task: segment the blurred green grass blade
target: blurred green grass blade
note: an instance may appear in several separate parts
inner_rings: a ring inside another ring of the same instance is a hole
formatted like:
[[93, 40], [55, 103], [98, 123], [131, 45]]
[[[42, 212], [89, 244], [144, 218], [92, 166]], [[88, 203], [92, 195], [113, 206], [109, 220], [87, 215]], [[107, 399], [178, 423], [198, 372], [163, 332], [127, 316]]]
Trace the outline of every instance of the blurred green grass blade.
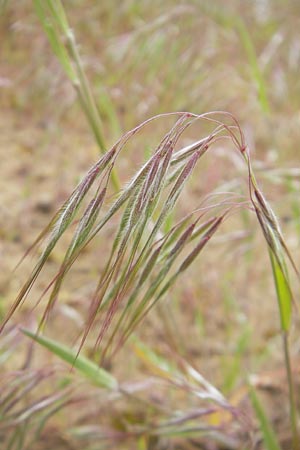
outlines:
[[264, 113], [270, 113], [270, 108], [265, 79], [260, 68], [255, 46], [251, 37], [251, 35], [241, 15], [229, 13], [227, 8], [225, 8], [218, 6], [213, 2], [201, 1], [197, 0], [197, 3], [203, 12], [214, 19], [216, 23], [225, 28], [235, 29], [239, 37], [249, 63], [253, 78], [257, 89], [259, 102]]
[[[42, 3], [46, 3], [53, 16], [65, 34], [68, 31], [69, 27], [66, 15], [62, 4], [60, 0], [42, 0]], [[39, 0], [34, 0], [37, 1], [41, 1]]]
[[111, 131], [111, 135], [117, 139], [123, 134], [122, 130], [122, 126], [116, 108], [116, 106], [108, 92], [102, 87], [99, 90], [100, 92], [98, 104], [99, 104], [99, 108], [102, 113], [102, 117], [108, 119], [108, 123], [110, 127]]
[[270, 113], [270, 108], [267, 93], [265, 81], [260, 68], [257, 57], [255, 47], [251, 38], [251, 36], [244, 22], [241, 17], [236, 17], [235, 21], [236, 27], [245, 51], [247, 55], [248, 59], [252, 72], [253, 77], [257, 88], [259, 101], [262, 108], [265, 113]]
[[158, 354], [151, 349], [145, 344], [141, 341], [135, 336], [133, 334], [132, 338], [134, 350], [136, 354], [146, 365], [151, 367], [152, 371], [154, 369], [160, 373], [160, 375], [164, 375], [169, 377], [178, 376], [178, 372], [175, 366], [167, 359]]
[[98, 366], [82, 355], [78, 355], [71, 349], [49, 338], [35, 334], [28, 330], [22, 329], [23, 333], [44, 347], [64, 361], [66, 362], [76, 369], [98, 386], [109, 389], [117, 389], [118, 384], [115, 378], [102, 368]]
[[253, 387], [250, 386], [250, 398], [258, 420], [260, 425], [261, 432], [262, 432], [266, 450], [282, 450], [278, 442], [277, 438], [267, 417]]
[[290, 286], [286, 276], [283, 272], [283, 269], [276, 258], [271, 250], [269, 251], [273, 273], [277, 296], [280, 313], [281, 326], [282, 330], [287, 331], [289, 330], [291, 322], [292, 308], [292, 295]]
[[[101, 153], [105, 154], [107, 149], [104, 136], [102, 120], [98, 108], [83, 67], [76, 43], [74, 34], [69, 25], [63, 5], [60, 0], [34, 0], [34, 4], [37, 15], [48, 38], [52, 49], [73, 85], [77, 93], [79, 101], [91, 128]], [[111, 175], [112, 182], [117, 192], [120, 188], [119, 180], [114, 170]]]
[[54, 25], [52, 21], [48, 18], [44, 8], [45, 6], [44, 2], [39, 0], [34, 0], [34, 4], [37, 16], [39, 18], [53, 51], [59, 60], [68, 77], [73, 83], [77, 83], [77, 77], [71, 62], [67, 51], [65, 47], [62, 43], [59, 34]]

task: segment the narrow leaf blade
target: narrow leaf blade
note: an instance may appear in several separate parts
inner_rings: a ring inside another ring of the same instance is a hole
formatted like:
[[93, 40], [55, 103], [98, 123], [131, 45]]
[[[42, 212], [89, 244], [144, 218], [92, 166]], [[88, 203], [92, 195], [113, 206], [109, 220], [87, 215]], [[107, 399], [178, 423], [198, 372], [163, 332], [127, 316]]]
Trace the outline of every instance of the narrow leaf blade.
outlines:
[[44, 347], [64, 361], [66, 362], [76, 369], [98, 386], [109, 389], [117, 389], [118, 384], [115, 378], [101, 367], [99, 367], [87, 358], [82, 355], [77, 355], [74, 351], [55, 340], [33, 333], [26, 329], [22, 329], [23, 333]]

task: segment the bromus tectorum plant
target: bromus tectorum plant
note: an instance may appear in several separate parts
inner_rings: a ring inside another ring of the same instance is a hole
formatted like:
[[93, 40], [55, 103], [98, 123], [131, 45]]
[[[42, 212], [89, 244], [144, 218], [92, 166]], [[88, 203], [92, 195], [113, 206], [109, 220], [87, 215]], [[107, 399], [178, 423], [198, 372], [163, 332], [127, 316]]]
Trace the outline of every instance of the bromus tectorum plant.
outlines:
[[[292, 295], [286, 267], [286, 257], [296, 269], [283, 239], [276, 217], [258, 187], [251, 165], [249, 151], [239, 124], [231, 114], [224, 112], [215, 112], [199, 115], [184, 112], [170, 114], [178, 119], [172, 128], [163, 138], [151, 156], [116, 196], [111, 190], [111, 172], [117, 165], [120, 153], [142, 129], [154, 120], [162, 120], [167, 114], [152, 118], [124, 135], [89, 171], [34, 243], [34, 247], [45, 241], [44, 248], [30, 276], [17, 297], [1, 326], [1, 331], [26, 298], [55, 246], [67, 230], [71, 228], [73, 235], [58, 272], [36, 303], [40, 303], [49, 291], [49, 298], [39, 323], [37, 334], [24, 329], [24, 333], [76, 368], [98, 384], [121, 395], [130, 395], [129, 391], [119, 385], [111, 375], [79, 354], [89, 334], [93, 335], [100, 357], [100, 367], [107, 364], [123, 346], [146, 315], [163, 297], [169, 294], [173, 285], [199, 256], [226, 218], [242, 207], [252, 208], [256, 214], [268, 246], [277, 290], [290, 396], [290, 408], [294, 450], [298, 449], [298, 438], [295, 399], [290, 363], [288, 337], [291, 321]], [[110, 250], [102, 255], [101, 272], [97, 285], [88, 305], [85, 324], [79, 344], [75, 352], [59, 343], [40, 335], [56, 306], [64, 279], [84, 249], [108, 229], [115, 231], [109, 242]], [[230, 140], [246, 164], [250, 193], [250, 201], [230, 195], [225, 195], [223, 200], [214, 201], [215, 195], [202, 199], [197, 208], [168, 227], [168, 220], [174, 210], [187, 182], [192, 178], [195, 167], [217, 142]], [[216, 439], [224, 431], [207, 424], [197, 428], [181, 427], [191, 417], [189, 413], [179, 419], [170, 420], [167, 434], [177, 433], [190, 434], [209, 432]], [[184, 363], [180, 367], [200, 380], [205, 393], [195, 394], [237, 415], [224, 398], [195, 371]], [[213, 124], [213, 130], [207, 135], [189, 146], [180, 148], [180, 139], [186, 130], [198, 121]], [[196, 389], [173, 368], [171, 382], [192, 391]], [[150, 436], [162, 433], [160, 424], [158, 428], [146, 431]], [[216, 412], [214, 407], [203, 412], [204, 416]], [[159, 369], [160, 374], [167, 369], [164, 363]], [[140, 346], [148, 357], [152, 353]], [[237, 448], [233, 441], [231, 448]]]
[[[171, 439], [178, 438], [185, 448], [194, 448], [203, 444], [203, 436], [227, 449], [257, 448], [249, 413], [233, 406], [210, 382], [172, 348], [168, 359], [154, 351], [134, 335], [148, 313], [168, 297], [173, 300], [175, 286], [197, 260], [208, 252], [210, 242], [228, 219], [244, 208], [256, 215], [268, 248], [277, 295], [289, 396], [292, 450], [299, 450], [298, 419], [289, 345], [289, 337], [292, 320], [293, 295], [288, 273], [287, 264], [299, 275], [281, 232], [277, 219], [257, 183], [244, 135], [236, 118], [228, 112], [219, 111], [200, 114], [177, 112], [152, 117], [125, 134], [108, 150], [106, 145], [101, 115], [84, 72], [77, 45], [62, 4], [59, 0], [34, 0], [36, 11], [55, 53], [77, 93], [79, 101], [102, 155], [88, 172], [37, 238], [25, 256], [36, 248], [41, 253], [31, 273], [8, 312], [1, 326], [1, 363], [12, 356], [12, 351], [22, 338], [29, 343], [26, 360], [20, 369], [4, 379], [0, 399], [0, 437], [8, 449], [30, 449], [42, 434], [49, 419], [63, 408], [90, 400], [94, 407], [88, 418], [79, 410], [73, 420], [70, 435], [80, 440], [86, 449], [111, 448], [111, 443], [120, 448], [126, 442], [140, 449], [163, 449]], [[84, 300], [84, 322], [74, 348], [46, 335], [47, 326], [59, 308], [60, 297], [67, 278], [72, 276], [71, 269], [88, 248], [98, 253], [98, 278], [91, 295]], [[245, 182], [249, 188], [249, 196], [225, 192], [213, 192], [198, 199], [196, 207], [181, 208], [180, 201], [188, 195], [187, 184], [201, 186], [201, 162], [217, 145], [231, 151], [233, 147], [244, 167]], [[119, 178], [121, 154], [131, 147], [137, 149], [134, 138], [153, 122], [174, 119], [173, 125], [135, 174], [121, 186]], [[69, 240], [57, 272], [33, 305], [32, 312], [38, 312], [37, 324], [18, 330], [9, 323], [17, 310], [29, 296], [40, 274], [59, 243]], [[136, 355], [153, 375], [140, 383], [119, 381], [108, 369], [127, 343]], [[250, 37], [242, 21], [224, 15], [225, 22], [233, 23], [240, 35], [248, 56], [264, 110], [270, 110], [264, 82]], [[279, 450], [279, 444], [256, 393], [251, 386], [250, 395], [263, 437], [265, 448]], [[31, 367], [34, 341], [74, 369], [61, 374], [60, 368], [46, 366], [39, 370]], [[186, 132], [193, 127], [201, 131], [201, 138], [189, 145], [182, 144]], [[83, 354], [88, 340], [93, 343], [94, 353], [90, 358]], [[120, 398], [135, 405], [134, 413], [119, 405]], [[49, 382], [52, 388], [41, 394], [40, 384]], [[185, 408], [177, 404], [175, 392], [186, 403]], [[90, 395], [82, 395], [88, 383]]]

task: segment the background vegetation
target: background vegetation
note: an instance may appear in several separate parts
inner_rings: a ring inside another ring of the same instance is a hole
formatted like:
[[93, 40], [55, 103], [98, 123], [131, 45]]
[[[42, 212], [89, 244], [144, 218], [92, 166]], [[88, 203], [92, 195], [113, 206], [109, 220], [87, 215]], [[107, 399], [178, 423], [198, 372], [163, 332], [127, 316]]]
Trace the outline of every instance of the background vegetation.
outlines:
[[[33, 449], [98, 449], [102, 448], [147, 449], [291, 448], [288, 394], [276, 297], [267, 247], [254, 213], [244, 208], [228, 218], [196, 261], [149, 314], [116, 356], [103, 361], [105, 372], [97, 371], [93, 363], [99, 363], [99, 350], [94, 351], [95, 333], [88, 338], [82, 350], [77, 369], [73, 371], [52, 352], [32, 345], [32, 340], [19, 331], [18, 324], [34, 331], [44, 309], [44, 300], [32, 311], [33, 307], [56, 273], [63, 259], [72, 232], [53, 251], [27, 300], [1, 334], [0, 436], [6, 448]], [[108, 149], [125, 133], [153, 115], [175, 111], [189, 111], [199, 114], [210, 111], [230, 111], [239, 121], [249, 146], [256, 176], [279, 219], [288, 246], [299, 268], [300, 221], [299, 206], [300, 172], [298, 145], [300, 134], [300, 87], [299, 2], [275, 0], [190, 2], [122, 1], [99, 2], [74, 0], [64, 2], [69, 21], [75, 33], [80, 55], [100, 113], [104, 143]], [[4, 318], [37, 259], [29, 256], [12, 276], [12, 270], [35, 239], [90, 167], [99, 157], [99, 150], [85, 117], [73, 86], [52, 50], [31, 1], [1, 2], [1, 175], [0, 182], [1, 208], [0, 315]], [[73, 363], [71, 348], [75, 349], [85, 320], [88, 300], [93, 295], [113, 231], [109, 229], [86, 249], [61, 288], [59, 301], [46, 328], [46, 336], [65, 345], [64, 360]], [[211, 194], [229, 192], [244, 199], [248, 198], [247, 168], [227, 143], [220, 140], [201, 162], [183, 192], [169, 227], [197, 207], [202, 199]], [[174, 124], [174, 117], [165, 117], [144, 128], [119, 155], [116, 170], [122, 186], [131, 178]], [[296, 394], [299, 390], [299, 324], [296, 312], [289, 339]], [[182, 138], [181, 145], [188, 145], [212, 132], [210, 126], [199, 121]], [[275, 430], [276, 438], [264, 422], [266, 416]], [[299, 287], [291, 274], [296, 300]], [[249, 382], [256, 390], [250, 401]], [[122, 389], [116, 392], [115, 380]]]

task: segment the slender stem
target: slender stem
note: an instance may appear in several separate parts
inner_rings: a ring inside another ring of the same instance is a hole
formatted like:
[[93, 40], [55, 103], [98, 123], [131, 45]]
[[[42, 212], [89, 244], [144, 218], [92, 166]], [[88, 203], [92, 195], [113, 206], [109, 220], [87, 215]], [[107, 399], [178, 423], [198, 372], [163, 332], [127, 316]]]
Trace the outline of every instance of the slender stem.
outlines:
[[86, 104], [89, 114], [89, 121], [92, 122], [93, 129], [97, 142], [102, 153], [106, 153], [106, 147], [104, 142], [103, 129], [102, 122], [98, 112], [97, 107], [89, 86], [88, 81], [84, 72], [81, 61], [75, 41], [73, 33], [70, 29], [67, 35], [68, 43], [68, 47], [74, 61], [76, 67], [80, 82], [79, 88], [82, 94], [82, 98]]
[[[103, 125], [93, 96], [89, 84], [82, 66], [82, 63], [78, 51], [73, 33], [70, 29], [67, 34], [67, 40], [70, 53], [74, 61], [79, 79], [79, 85], [75, 86], [82, 107], [85, 113], [92, 130], [101, 153], [105, 153], [107, 149], [106, 148], [103, 132]], [[118, 192], [120, 189], [120, 183], [115, 171], [112, 171], [111, 178], [113, 185]]]
[[287, 377], [289, 394], [290, 416], [293, 440], [292, 443], [292, 450], [300, 450], [300, 443], [298, 430], [297, 423], [297, 414], [295, 393], [293, 380], [292, 373], [290, 357], [288, 338], [288, 333], [285, 331], [282, 336], [283, 340], [284, 353], [285, 359], [285, 365]]

